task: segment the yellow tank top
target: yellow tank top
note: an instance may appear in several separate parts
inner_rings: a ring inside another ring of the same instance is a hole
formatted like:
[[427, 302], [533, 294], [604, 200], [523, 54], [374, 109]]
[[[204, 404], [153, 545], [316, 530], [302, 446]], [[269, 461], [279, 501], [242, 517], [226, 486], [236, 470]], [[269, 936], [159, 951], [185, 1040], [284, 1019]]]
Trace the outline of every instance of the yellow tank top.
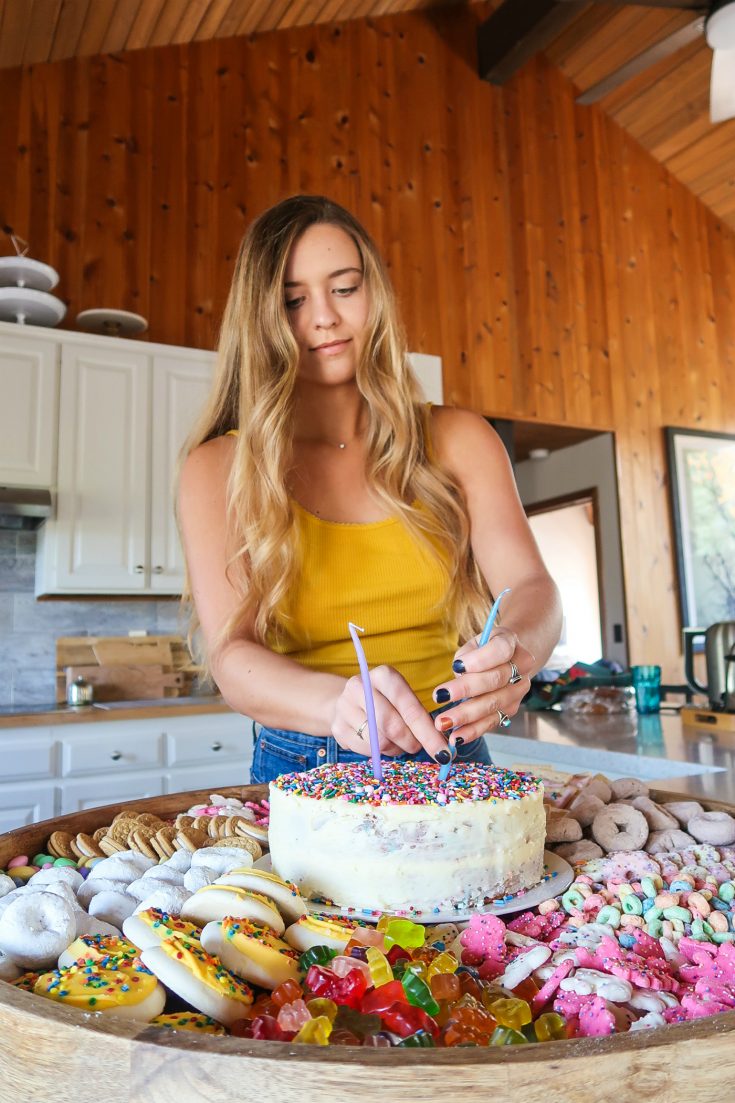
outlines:
[[278, 640], [270, 642], [272, 649], [311, 669], [348, 677], [360, 673], [348, 627], [349, 620], [365, 629], [361, 639], [369, 666], [387, 664], [400, 671], [426, 708], [433, 709], [432, 689], [452, 676], [451, 664], [458, 645], [458, 634], [447, 627], [443, 617], [448, 589], [447, 564], [410, 535], [400, 518], [364, 523], [346, 523], [321, 520], [292, 499], [303, 566], [286, 609], [289, 619]]

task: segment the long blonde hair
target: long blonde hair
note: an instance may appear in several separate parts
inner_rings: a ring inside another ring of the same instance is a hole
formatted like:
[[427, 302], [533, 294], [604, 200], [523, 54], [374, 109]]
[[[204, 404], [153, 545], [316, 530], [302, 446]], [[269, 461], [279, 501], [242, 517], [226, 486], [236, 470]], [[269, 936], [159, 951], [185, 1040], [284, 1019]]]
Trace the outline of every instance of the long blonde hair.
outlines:
[[230, 549], [228, 577], [242, 598], [213, 647], [235, 637], [246, 622], [254, 624], [255, 638], [265, 644], [277, 637], [286, 620], [284, 609], [300, 568], [295, 516], [284, 477], [291, 463], [293, 402], [299, 355], [285, 306], [284, 291], [285, 270], [292, 247], [308, 227], [322, 222], [342, 229], [352, 238], [359, 252], [369, 304], [364, 343], [355, 378], [367, 410], [367, 479], [379, 501], [446, 564], [448, 575], [447, 619], [464, 639], [478, 630], [487, 601], [487, 588], [471, 552], [468, 514], [457, 482], [432, 459], [428, 423], [398, 320], [393, 290], [378, 251], [366, 231], [348, 211], [325, 197], [296, 195], [267, 210], [252, 223], [241, 244], [222, 323], [214, 385], [208, 403], [183, 450], [182, 459], [197, 446], [234, 428], [239, 430], [227, 491]]

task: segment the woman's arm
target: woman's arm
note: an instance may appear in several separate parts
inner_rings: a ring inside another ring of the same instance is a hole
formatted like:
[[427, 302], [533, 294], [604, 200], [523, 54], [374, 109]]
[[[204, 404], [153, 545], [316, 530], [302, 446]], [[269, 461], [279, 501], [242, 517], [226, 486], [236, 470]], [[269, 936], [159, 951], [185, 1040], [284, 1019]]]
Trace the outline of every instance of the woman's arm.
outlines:
[[[361, 680], [312, 671], [256, 642], [251, 623], [245, 624], [238, 637], [216, 646], [223, 627], [242, 600], [228, 579], [226, 569], [229, 556], [226, 489], [235, 449], [235, 439], [223, 436], [201, 445], [188, 456], [182, 468], [179, 490], [179, 518], [192, 595], [209, 652], [213, 677], [230, 707], [268, 726], [303, 732], [317, 736], [333, 735], [343, 747], [362, 753], [369, 753], [369, 743], [355, 734], [365, 718], [364, 699]], [[431, 755], [447, 746], [404, 679], [389, 667], [377, 667], [371, 673], [382, 750], [387, 754], [414, 752], [424, 745]]]
[[[478, 649], [476, 638], [469, 641], [456, 653], [466, 673], [440, 687], [449, 690], [451, 700], [467, 699], [445, 714], [468, 729], [461, 733], [466, 742], [499, 723], [497, 709], [512, 717], [529, 687], [528, 678], [545, 664], [559, 638], [561, 627], [561, 605], [558, 590], [545, 567], [521, 504], [507, 453], [496, 433], [481, 416], [467, 411], [441, 407], [433, 409], [433, 426], [438, 458], [458, 480], [465, 496], [471, 527], [471, 542], [476, 561], [494, 596], [509, 586], [512, 592], [506, 596], [500, 610], [499, 623], [485, 647]], [[511, 659], [525, 678], [515, 685], [509, 685]]]

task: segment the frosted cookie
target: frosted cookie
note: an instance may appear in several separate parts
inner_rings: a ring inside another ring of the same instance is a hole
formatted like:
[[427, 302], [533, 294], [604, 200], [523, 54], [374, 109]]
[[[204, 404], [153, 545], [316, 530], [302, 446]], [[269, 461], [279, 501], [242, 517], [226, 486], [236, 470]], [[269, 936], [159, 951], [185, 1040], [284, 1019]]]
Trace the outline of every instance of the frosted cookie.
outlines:
[[181, 1011], [183, 1012], [159, 1015], [151, 1021], [150, 1025], [176, 1030], [183, 1030], [203, 1034], [224, 1035], [226, 1032], [224, 1027], [209, 1016], [200, 1013]]
[[287, 980], [299, 981], [299, 954], [279, 938], [269, 928], [243, 920], [229, 918], [210, 923], [202, 930], [202, 944], [208, 952], [217, 956], [232, 972], [264, 988], [273, 989]]
[[122, 961], [133, 962], [138, 956], [139, 950], [133, 943], [122, 937], [106, 935], [84, 935], [75, 939], [59, 957], [58, 962], [58, 969], [67, 968], [74, 965], [118, 963]]
[[281, 878], [272, 872], [255, 868], [235, 869], [217, 878], [215, 884], [239, 887], [269, 898], [273, 901], [286, 922], [293, 922], [307, 914], [307, 908], [295, 885]]
[[279, 935], [284, 932], [285, 926], [283, 919], [272, 901], [266, 897], [236, 886], [221, 885], [216, 883], [202, 888], [187, 900], [181, 910], [181, 917], [202, 925], [228, 917], [247, 919], [258, 924], [269, 926]]
[[178, 917], [172, 916], [159, 909], [152, 908], [141, 912], [138, 912], [126, 919], [123, 925], [123, 933], [138, 949], [147, 949], [174, 938], [199, 941], [201, 933], [200, 927]]
[[216, 958], [207, 953], [197, 941], [181, 939], [171, 939], [141, 952], [143, 964], [167, 987], [197, 1010], [226, 1025], [244, 1017], [253, 1000], [252, 991], [242, 979], [231, 972]]
[[317, 945], [324, 945], [341, 953], [353, 936], [353, 932], [358, 925], [356, 921], [334, 917], [330, 918], [322, 918], [312, 915], [305, 915], [287, 928], [284, 935], [285, 940], [299, 952], [303, 952]]
[[126, 968], [105, 967], [102, 963], [74, 965], [40, 975], [33, 989], [34, 994], [84, 1010], [109, 1013], [146, 1022], [162, 1013], [167, 995], [158, 980], [136, 959], [137, 964]]

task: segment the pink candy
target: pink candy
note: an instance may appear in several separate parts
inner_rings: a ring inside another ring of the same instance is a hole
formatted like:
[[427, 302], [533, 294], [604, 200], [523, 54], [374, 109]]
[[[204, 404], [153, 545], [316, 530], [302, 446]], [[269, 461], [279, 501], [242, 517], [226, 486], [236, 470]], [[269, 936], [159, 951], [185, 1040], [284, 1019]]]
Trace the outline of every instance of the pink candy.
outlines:
[[9, 870], [14, 868], [29, 867], [29, 857], [26, 855], [20, 855], [11, 859], [7, 864], [7, 869]]
[[506, 955], [505, 937], [506, 929], [505, 923], [497, 916], [490, 914], [473, 914], [468, 926], [460, 935], [460, 943], [466, 950], [482, 959], [489, 958], [498, 961], [503, 960]]

